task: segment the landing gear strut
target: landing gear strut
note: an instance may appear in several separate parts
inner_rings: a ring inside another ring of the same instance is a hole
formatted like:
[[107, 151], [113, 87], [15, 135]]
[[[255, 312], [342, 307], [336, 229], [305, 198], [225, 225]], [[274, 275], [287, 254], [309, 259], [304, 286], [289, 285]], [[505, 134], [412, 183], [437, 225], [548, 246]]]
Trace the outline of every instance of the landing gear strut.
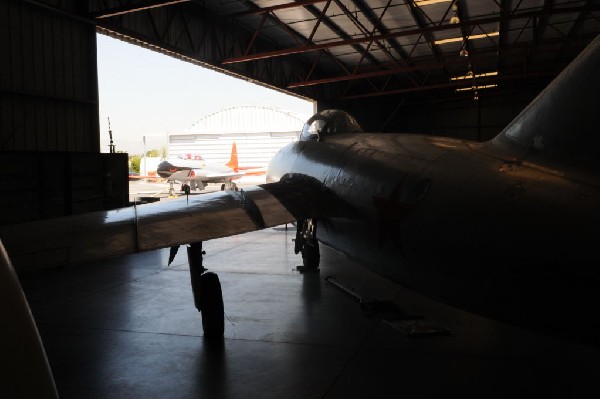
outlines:
[[230, 181], [227, 182], [222, 184], [221, 187], [221, 191], [239, 191], [239, 189], [235, 183]]
[[169, 192], [168, 197], [170, 198], [174, 198], [176, 197], [174, 191], [174, 181], [170, 180], [169, 183]]
[[314, 271], [318, 270], [320, 262], [320, 256], [319, 243], [316, 237], [316, 229], [317, 225], [315, 220], [310, 219], [297, 222], [297, 232], [295, 242], [295, 253], [297, 254], [301, 251], [303, 260], [303, 267], [299, 271]]
[[223, 338], [224, 332], [224, 309], [221, 286], [217, 275], [211, 272], [207, 272], [203, 265], [203, 259], [202, 242], [191, 243], [187, 250], [189, 267], [190, 267], [191, 282], [195, 306], [201, 312], [203, 328], [205, 337], [211, 339], [219, 339]]

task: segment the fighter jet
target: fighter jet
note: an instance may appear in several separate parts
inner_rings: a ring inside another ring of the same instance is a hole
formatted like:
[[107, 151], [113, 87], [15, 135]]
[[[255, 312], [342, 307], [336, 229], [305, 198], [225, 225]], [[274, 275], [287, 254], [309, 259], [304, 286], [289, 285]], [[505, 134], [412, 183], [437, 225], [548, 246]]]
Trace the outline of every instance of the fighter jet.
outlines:
[[181, 183], [181, 189], [185, 194], [189, 194], [191, 190], [203, 190], [208, 183], [221, 183], [221, 190], [228, 189], [235, 189], [236, 186], [233, 180], [238, 179], [246, 174], [238, 166], [237, 148], [234, 141], [232, 147], [231, 158], [226, 164], [222, 165], [207, 163], [201, 155], [197, 154], [182, 154], [177, 157], [164, 160], [157, 166], [157, 174], [172, 183], [177, 182]]
[[[326, 110], [311, 117], [302, 131], [300, 140], [285, 147], [271, 160], [266, 184], [239, 191], [223, 191], [202, 196], [0, 228], [0, 236], [17, 268], [73, 264], [111, 256], [187, 244], [196, 306], [201, 310], [206, 336], [222, 334], [223, 305], [216, 276], [203, 272], [201, 242], [297, 221], [296, 253], [301, 253], [306, 268], [318, 268], [320, 243], [329, 245], [375, 271], [417, 292], [476, 313], [547, 334], [598, 345], [600, 336], [594, 315], [600, 298], [600, 133], [600, 74], [600, 36], [495, 138], [483, 143], [421, 135], [366, 133], [352, 116], [340, 110]], [[210, 289], [202, 294], [195, 289], [205, 283]]]

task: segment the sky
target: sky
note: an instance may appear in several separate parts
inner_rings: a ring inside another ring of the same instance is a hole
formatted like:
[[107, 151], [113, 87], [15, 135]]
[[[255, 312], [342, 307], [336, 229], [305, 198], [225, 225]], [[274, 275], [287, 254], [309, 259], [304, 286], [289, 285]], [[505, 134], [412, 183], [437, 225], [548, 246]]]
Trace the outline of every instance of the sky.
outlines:
[[166, 134], [181, 132], [206, 115], [230, 107], [240, 105], [255, 105], [270, 106], [311, 116], [314, 108], [311, 102], [232, 77], [103, 35], [97, 34], [100, 131], [100, 146], [102, 152], [109, 152], [108, 117], [116, 150], [138, 155], [144, 152], [143, 136], [146, 135], [146, 150], [159, 149], [166, 144]]

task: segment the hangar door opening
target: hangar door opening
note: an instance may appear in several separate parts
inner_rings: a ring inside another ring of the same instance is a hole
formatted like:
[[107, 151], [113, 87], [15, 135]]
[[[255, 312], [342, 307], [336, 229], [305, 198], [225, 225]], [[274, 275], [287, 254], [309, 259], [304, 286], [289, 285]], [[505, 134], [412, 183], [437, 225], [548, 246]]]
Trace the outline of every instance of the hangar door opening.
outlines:
[[[106, 152], [109, 147], [109, 133], [111, 129], [117, 151], [124, 151], [134, 155], [153, 150], [168, 156], [191, 153], [197, 153], [209, 160], [228, 161], [232, 142], [236, 140], [242, 163], [265, 164], [267, 156], [282, 143], [286, 143], [301, 130], [303, 124], [314, 110], [314, 104], [306, 99], [291, 95], [219, 71], [188, 62], [126, 42], [127, 38], [119, 36], [121, 40], [98, 34], [98, 58], [101, 141], [101, 149]], [[260, 152], [258, 147], [265, 145], [264, 151]], [[169, 148], [164, 154], [163, 147]]]

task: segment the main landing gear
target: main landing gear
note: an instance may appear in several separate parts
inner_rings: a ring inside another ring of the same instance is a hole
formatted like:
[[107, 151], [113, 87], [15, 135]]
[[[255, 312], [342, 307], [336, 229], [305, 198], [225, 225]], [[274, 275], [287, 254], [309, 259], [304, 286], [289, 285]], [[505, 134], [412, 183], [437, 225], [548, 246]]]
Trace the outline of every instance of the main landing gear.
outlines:
[[188, 261], [190, 269], [191, 282], [195, 306], [201, 314], [204, 333], [205, 338], [212, 339], [222, 339], [224, 334], [224, 309], [221, 286], [218, 276], [215, 273], [207, 272], [203, 265], [203, 257], [202, 242], [191, 243], [187, 249]]
[[[168, 197], [171, 198], [176, 198], [174, 187], [174, 181], [170, 179], [169, 184], [169, 192]], [[184, 183], [184, 184], [181, 185], [181, 191], [188, 195], [190, 194], [191, 189], [190, 185]]]
[[[203, 266], [203, 257], [205, 253], [202, 249], [202, 242], [197, 242], [189, 245], [187, 249], [188, 261], [190, 270], [191, 282], [195, 306], [201, 312], [204, 334], [205, 338], [215, 340], [222, 339], [224, 334], [224, 307], [221, 287], [219, 279], [215, 273], [209, 272]], [[296, 268], [302, 272], [318, 271], [320, 260], [319, 242], [316, 238], [316, 221], [308, 219], [298, 222], [295, 243], [295, 254], [302, 253], [303, 265]], [[170, 265], [177, 252], [177, 247], [172, 247], [169, 261]]]
[[297, 222], [297, 232], [295, 242], [295, 254], [302, 253], [303, 264], [302, 268], [298, 267], [297, 268], [300, 272], [314, 271], [318, 270], [320, 262], [320, 256], [319, 243], [316, 237], [316, 230], [317, 226], [316, 222], [311, 219], [300, 221]]
[[176, 196], [174, 190], [174, 181], [170, 180], [169, 181], [169, 192], [168, 197], [171, 198], [175, 198]]
[[239, 191], [239, 190], [238, 186], [234, 183], [230, 181], [227, 182], [222, 184], [221, 187], [221, 191]]

